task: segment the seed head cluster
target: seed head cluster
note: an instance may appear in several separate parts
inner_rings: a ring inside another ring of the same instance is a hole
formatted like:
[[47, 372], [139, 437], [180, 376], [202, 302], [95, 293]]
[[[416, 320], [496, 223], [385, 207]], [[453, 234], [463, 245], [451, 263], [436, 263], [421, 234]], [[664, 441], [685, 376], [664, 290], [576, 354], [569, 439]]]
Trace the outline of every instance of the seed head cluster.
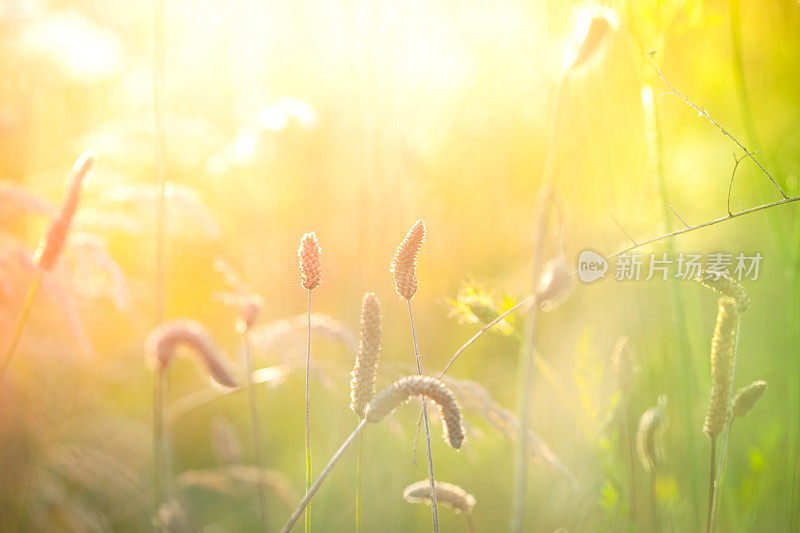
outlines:
[[718, 316], [712, 341], [711, 356], [711, 366], [712, 386], [710, 403], [703, 430], [709, 437], [714, 438], [721, 433], [728, 418], [732, 384], [735, 348], [737, 340], [739, 313], [735, 300], [731, 298], [724, 297], [719, 299]]
[[393, 275], [396, 291], [402, 297], [410, 300], [415, 294], [417, 290], [416, 264], [418, 254], [425, 237], [426, 228], [424, 222], [420, 219], [413, 225], [400, 245], [395, 252], [391, 267], [391, 271]]
[[77, 209], [84, 181], [94, 166], [97, 160], [97, 154], [91, 150], [84, 153], [76, 162], [72, 170], [66, 196], [60, 210], [51, 223], [35, 254], [35, 260], [41, 271], [50, 271], [61, 254], [68, 235], [71, 224]]
[[372, 423], [378, 423], [387, 415], [414, 396], [424, 396], [437, 404], [443, 424], [443, 438], [454, 448], [460, 448], [465, 437], [462, 421], [461, 409], [453, 393], [438, 379], [432, 377], [419, 375], [402, 378], [376, 395], [367, 408], [366, 413], [367, 420]]
[[367, 406], [375, 394], [375, 382], [381, 346], [382, 331], [380, 302], [374, 293], [366, 293], [362, 301], [361, 324], [361, 333], [359, 349], [355, 361], [355, 365], [351, 373], [351, 402], [350, 407], [359, 418], [363, 418]]
[[666, 416], [666, 396], [660, 396], [657, 405], [645, 411], [640, 420], [637, 432], [637, 452], [642, 463], [646, 471], [651, 472], [659, 465], [660, 461], [657, 445], [657, 433], [664, 423]]
[[298, 256], [300, 265], [301, 277], [301, 284], [305, 289], [310, 291], [319, 286], [321, 278], [320, 261], [321, 249], [316, 234], [312, 232], [303, 235], [300, 246], [298, 250]]

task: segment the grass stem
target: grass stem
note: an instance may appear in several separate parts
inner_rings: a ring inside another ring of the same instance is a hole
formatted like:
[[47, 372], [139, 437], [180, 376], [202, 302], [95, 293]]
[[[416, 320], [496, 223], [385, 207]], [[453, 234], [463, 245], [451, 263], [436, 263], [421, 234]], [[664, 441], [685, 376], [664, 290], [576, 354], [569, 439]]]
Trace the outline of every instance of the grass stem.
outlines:
[[[311, 343], [311, 290], [307, 290], [307, 347], [305, 377], [305, 448], [306, 470], [306, 491], [308, 492], [311, 486], [312, 478], [311, 450], [310, 445], [311, 424], [310, 421], [310, 365]], [[305, 517], [305, 532], [309, 533], [311, 529], [310, 507], [306, 510]]]
[[1, 380], [7, 368], [17, 349], [25, 327], [30, 315], [36, 295], [41, 285], [44, 274], [42, 270], [38, 270], [30, 284], [19, 316], [13, 333], [11, 342], [3, 357], [2, 363], [0, 365], [0, 380]]
[[362, 500], [363, 496], [362, 489], [362, 466], [364, 441], [363, 434], [358, 436], [357, 445], [356, 474], [356, 533], [361, 533], [363, 529], [363, 519], [362, 515], [363, 511], [363, 505]]
[[[263, 448], [261, 442], [261, 426], [257, 408], [258, 404], [256, 384], [254, 382], [253, 377], [254, 365], [252, 349], [250, 344], [249, 331], [245, 330], [243, 334], [243, 347], [245, 351], [245, 358], [247, 377], [247, 383], [254, 449], [254, 465], [260, 472], [263, 467]], [[257, 483], [260, 515], [263, 529], [266, 532], [268, 528], [266, 505], [266, 489], [263, 483]]]
[[367, 422], [366, 418], [361, 420], [359, 424], [356, 428], [344, 442], [327, 464], [320, 475], [307, 492], [304, 498], [292, 514], [287, 523], [282, 530], [282, 533], [288, 533], [297, 521], [300, 515], [309, 504], [311, 500], [335, 465], [341, 458], [345, 452], [352, 444], [361, 431], [366, 427]]
[[[427, 407], [427, 400], [423, 397], [422, 402], [424, 427], [425, 431], [428, 471], [429, 480], [433, 531], [439, 533], [438, 514], [432, 454], [428, 412]], [[408, 307], [410, 321], [418, 374], [422, 376], [422, 369], [420, 351], [415, 327], [413, 317], [413, 313], [410, 299], [406, 299]]]

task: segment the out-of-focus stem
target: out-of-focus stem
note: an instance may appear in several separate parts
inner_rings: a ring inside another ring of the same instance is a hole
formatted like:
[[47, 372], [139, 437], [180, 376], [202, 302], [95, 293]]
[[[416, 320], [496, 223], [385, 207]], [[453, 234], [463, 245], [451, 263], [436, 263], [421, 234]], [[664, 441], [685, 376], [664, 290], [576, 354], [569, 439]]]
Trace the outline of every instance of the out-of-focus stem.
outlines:
[[1, 381], [7, 368], [17, 349], [23, 333], [26, 324], [29, 318], [38, 289], [40, 288], [44, 272], [38, 269], [35, 276], [28, 288], [26, 296], [12, 336], [11, 342], [3, 357], [2, 363], [0, 365], [0, 381]]
[[[261, 442], [261, 427], [258, 412], [257, 390], [253, 378], [254, 363], [252, 349], [250, 343], [249, 332], [246, 328], [242, 335], [243, 339], [243, 348], [245, 351], [245, 361], [246, 367], [248, 392], [251, 416], [251, 425], [253, 434], [254, 454], [254, 464], [260, 473], [263, 467], [263, 450]], [[266, 493], [266, 489], [263, 483], [257, 483], [258, 493], [259, 507], [263, 530], [267, 532]]]

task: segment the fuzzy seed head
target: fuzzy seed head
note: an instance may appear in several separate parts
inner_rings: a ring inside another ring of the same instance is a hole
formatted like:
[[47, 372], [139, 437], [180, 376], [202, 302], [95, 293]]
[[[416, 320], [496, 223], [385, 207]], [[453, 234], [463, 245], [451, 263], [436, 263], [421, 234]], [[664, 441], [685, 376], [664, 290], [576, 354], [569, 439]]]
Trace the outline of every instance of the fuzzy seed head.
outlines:
[[96, 152], [90, 150], [81, 155], [74, 165], [71, 174], [65, 199], [58, 213], [52, 221], [35, 254], [35, 262], [42, 271], [50, 271], [60, 256], [67, 238], [71, 224], [77, 209], [83, 184], [98, 159]]
[[750, 304], [749, 298], [740, 283], [732, 278], [722, 273], [712, 272], [704, 272], [696, 279], [700, 284], [723, 297], [734, 299], [739, 312], [743, 312], [747, 310]]
[[565, 72], [576, 72], [600, 60], [606, 51], [619, 24], [615, 10], [594, 2], [584, 2], [575, 8], [570, 18], [572, 29], [562, 60], [562, 67]]
[[714, 438], [721, 433], [728, 418], [732, 385], [734, 358], [738, 329], [739, 313], [735, 300], [724, 297], [719, 299], [718, 315], [712, 340], [711, 357], [711, 369], [712, 383], [710, 403], [703, 430], [710, 438]]
[[211, 378], [219, 384], [225, 387], [232, 388], [238, 387], [238, 382], [234, 376], [234, 372], [228, 359], [214, 341], [210, 333], [203, 325], [196, 321], [187, 319], [175, 319], [163, 323], [154, 329], [148, 336], [145, 342], [145, 351], [149, 364], [155, 369], [162, 372], [166, 370], [174, 357], [178, 346], [182, 345], [192, 349], [203, 363]]
[[745, 387], [741, 388], [738, 392], [733, 401], [732, 408], [732, 415], [735, 417], [742, 417], [750, 411], [767, 389], [767, 385], [766, 381], [760, 380], [751, 383]]
[[543, 311], [547, 312], [554, 309], [568, 297], [574, 284], [574, 280], [573, 269], [567, 264], [563, 255], [559, 255], [546, 263], [542, 272], [536, 291], [536, 299]]
[[372, 400], [366, 410], [366, 419], [372, 423], [378, 423], [387, 415], [414, 396], [424, 396], [436, 403], [443, 423], [443, 438], [454, 448], [460, 448], [465, 437], [462, 421], [461, 409], [454, 395], [446, 385], [437, 378], [426, 376], [408, 376], [397, 381], [376, 395]]
[[416, 273], [417, 256], [425, 237], [426, 227], [424, 223], [420, 218], [412, 227], [396, 251], [393, 258], [391, 268], [397, 293], [402, 297], [410, 300], [415, 294], [418, 288]]
[[300, 264], [301, 278], [301, 284], [305, 289], [310, 291], [319, 286], [321, 277], [320, 262], [321, 249], [316, 235], [313, 231], [303, 235], [300, 246], [298, 250], [298, 255]]
[[363, 418], [367, 406], [375, 394], [375, 382], [379, 357], [381, 348], [382, 328], [380, 302], [374, 293], [366, 293], [362, 301], [361, 324], [361, 333], [359, 349], [355, 361], [355, 365], [351, 373], [351, 400], [350, 407], [359, 418]]
[[[435, 492], [437, 503], [444, 503], [450, 505], [456, 514], [463, 512], [469, 515], [476, 502], [475, 497], [456, 485], [444, 482], [435, 481]], [[430, 505], [430, 484], [429, 480], [421, 480], [406, 487], [403, 492], [403, 498], [410, 503], [425, 503]]]
[[660, 464], [660, 452], [658, 447], [657, 436], [658, 431], [662, 427], [666, 417], [666, 396], [661, 395], [658, 399], [657, 405], [647, 410], [642, 416], [639, 423], [637, 433], [637, 450], [640, 460], [646, 471], [651, 472]]

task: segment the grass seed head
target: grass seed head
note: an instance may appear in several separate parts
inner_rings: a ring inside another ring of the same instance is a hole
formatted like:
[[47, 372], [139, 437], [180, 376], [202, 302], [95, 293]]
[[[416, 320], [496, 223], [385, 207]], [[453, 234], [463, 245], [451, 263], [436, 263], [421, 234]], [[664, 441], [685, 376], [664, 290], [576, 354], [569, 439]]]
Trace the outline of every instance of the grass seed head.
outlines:
[[298, 252], [301, 274], [301, 284], [305, 289], [310, 291], [319, 286], [321, 277], [320, 262], [321, 249], [316, 234], [312, 232], [303, 235]]
[[700, 284], [723, 297], [731, 298], [735, 301], [738, 311], [743, 312], [747, 310], [750, 304], [749, 298], [740, 283], [727, 275], [720, 273], [704, 272], [696, 279]]
[[381, 310], [379, 301], [374, 293], [366, 293], [362, 301], [361, 324], [361, 334], [359, 350], [356, 356], [354, 368], [351, 373], [351, 402], [350, 407], [359, 418], [363, 418], [367, 406], [375, 394], [375, 382], [379, 357], [381, 348], [382, 327], [381, 320]]
[[718, 314], [711, 349], [711, 369], [712, 383], [710, 403], [703, 430], [711, 439], [719, 435], [728, 419], [733, 375], [734, 356], [737, 338], [739, 315], [738, 308], [735, 301], [730, 298], [724, 297], [719, 299]]
[[750, 411], [767, 389], [767, 385], [766, 381], [760, 380], [751, 383], [745, 387], [741, 388], [738, 392], [733, 401], [732, 408], [732, 413], [734, 417], [742, 417]]
[[542, 310], [546, 312], [554, 309], [568, 297], [574, 285], [574, 279], [573, 270], [567, 263], [563, 255], [559, 255], [546, 263], [542, 272], [536, 291], [536, 298]]
[[424, 396], [436, 403], [443, 423], [443, 438], [454, 448], [460, 448], [465, 437], [462, 421], [461, 409], [454, 395], [446, 385], [437, 378], [426, 376], [408, 376], [397, 381], [376, 395], [372, 400], [366, 410], [366, 419], [372, 423], [378, 423], [387, 415], [414, 396]]
[[145, 342], [145, 351], [150, 365], [161, 371], [165, 371], [174, 357], [178, 346], [182, 345], [191, 348], [201, 360], [212, 379], [224, 387], [233, 388], [238, 387], [238, 382], [234, 376], [234, 372], [228, 359], [214, 341], [210, 333], [203, 325], [196, 321], [187, 319], [175, 319], [163, 323], [154, 329], [148, 336]]
[[647, 410], [642, 416], [639, 423], [637, 433], [637, 450], [640, 460], [646, 471], [652, 473], [659, 466], [661, 459], [661, 455], [658, 447], [657, 436], [658, 431], [663, 425], [666, 418], [666, 410], [667, 397], [662, 395], [658, 399], [657, 405]]
[[415, 294], [418, 288], [416, 273], [416, 266], [418, 254], [425, 237], [426, 227], [424, 223], [420, 218], [412, 227], [396, 251], [393, 258], [391, 268], [397, 293], [402, 297], [410, 300]]
[[[456, 485], [444, 482], [436, 481], [434, 485], [437, 503], [445, 503], [452, 507], [456, 514], [463, 512], [469, 515], [476, 502], [475, 497]], [[410, 503], [425, 503], [430, 505], [430, 482], [426, 479], [412, 484], [406, 487], [403, 492], [403, 498]]]
[[60, 256], [67, 238], [71, 224], [77, 209], [84, 182], [97, 161], [97, 153], [90, 150], [81, 155], [74, 165], [71, 174], [66, 196], [60, 210], [51, 223], [35, 254], [35, 260], [39, 268], [43, 271], [50, 271]]
[[570, 18], [572, 30], [566, 46], [562, 62], [562, 67], [565, 72], [577, 72], [600, 60], [605, 53], [619, 24], [615, 10], [590, 1], [578, 5], [573, 11]]

